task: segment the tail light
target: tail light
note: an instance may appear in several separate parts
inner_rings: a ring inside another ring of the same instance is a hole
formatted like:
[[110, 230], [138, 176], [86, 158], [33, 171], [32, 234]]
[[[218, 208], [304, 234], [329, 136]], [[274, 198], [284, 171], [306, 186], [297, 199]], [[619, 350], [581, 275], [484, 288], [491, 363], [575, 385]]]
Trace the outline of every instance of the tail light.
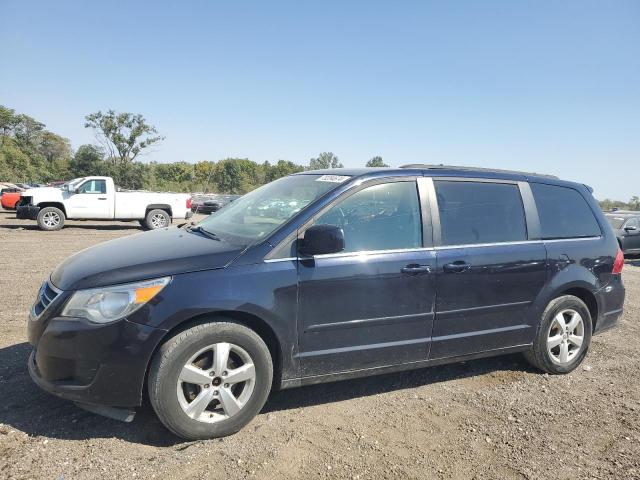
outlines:
[[621, 274], [624, 264], [624, 255], [621, 249], [618, 249], [613, 266], [612, 273], [613, 274]]
[[186, 207], [187, 209], [191, 209], [192, 202], [191, 198], [188, 198], [186, 201]]

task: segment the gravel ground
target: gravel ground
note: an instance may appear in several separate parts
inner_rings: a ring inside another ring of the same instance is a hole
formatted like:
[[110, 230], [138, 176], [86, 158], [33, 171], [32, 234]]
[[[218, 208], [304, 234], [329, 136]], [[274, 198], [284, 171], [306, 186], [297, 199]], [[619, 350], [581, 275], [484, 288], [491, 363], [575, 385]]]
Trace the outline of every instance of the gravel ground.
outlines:
[[463, 478], [640, 478], [640, 259], [628, 259], [623, 276], [627, 289], [626, 310], [619, 328], [595, 337], [589, 355], [581, 368], [567, 376], [549, 376], [535, 372], [517, 355], [437, 367], [410, 372], [284, 391], [273, 394], [262, 413], [240, 433], [224, 439], [186, 443], [166, 432], [147, 405], [140, 410], [133, 423], [126, 424], [90, 414], [39, 390], [30, 380], [25, 366], [30, 348], [25, 339], [25, 319], [42, 281], [61, 260], [75, 252], [106, 240], [140, 232], [135, 223], [115, 222], [106, 223], [72, 222], [61, 232], [39, 232], [33, 222], [16, 220], [11, 212], [0, 212], [0, 321], [3, 331], [0, 340], [0, 479], [191, 478]]

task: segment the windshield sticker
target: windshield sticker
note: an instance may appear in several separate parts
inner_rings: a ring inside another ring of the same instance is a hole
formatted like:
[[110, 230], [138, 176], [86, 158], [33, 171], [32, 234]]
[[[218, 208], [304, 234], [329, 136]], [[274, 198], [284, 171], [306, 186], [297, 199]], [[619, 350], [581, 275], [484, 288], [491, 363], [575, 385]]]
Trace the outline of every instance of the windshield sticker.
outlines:
[[341, 183], [349, 179], [350, 178], [349, 176], [335, 175], [323, 175], [316, 179], [316, 181], [326, 182]]

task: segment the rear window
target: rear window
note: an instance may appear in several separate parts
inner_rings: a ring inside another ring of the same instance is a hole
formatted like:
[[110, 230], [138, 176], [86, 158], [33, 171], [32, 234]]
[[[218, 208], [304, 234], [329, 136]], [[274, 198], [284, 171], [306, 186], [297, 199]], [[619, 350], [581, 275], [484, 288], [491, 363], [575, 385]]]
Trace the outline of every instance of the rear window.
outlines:
[[530, 183], [535, 200], [541, 224], [542, 239], [555, 239], [600, 236], [601, 231], [593, 212], [585, 199], [577, 190], [567, 187], [535, 183]]
[[437, 196], [441, 227], [441, 241], [443, 245], [460, 245], [520, 241], [526, 240], [527, 236], [525, 216], [522, 202], [518, 186], [513, 184], [458, 181], [434, 181]]

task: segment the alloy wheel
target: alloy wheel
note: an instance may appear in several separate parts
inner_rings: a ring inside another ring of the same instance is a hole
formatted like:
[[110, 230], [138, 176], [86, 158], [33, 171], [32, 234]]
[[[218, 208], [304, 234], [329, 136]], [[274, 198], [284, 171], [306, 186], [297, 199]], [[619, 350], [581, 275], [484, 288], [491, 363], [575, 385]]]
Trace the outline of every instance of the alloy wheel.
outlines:
[[584, 339], [585, 328], [583, 318], [576, 310], [570, 309], [565, 309], [556, 314], [550, 326], [547, 338], [547, 349], [551, 359], [555, 363], [563, 365], [572, 361], [582, 350]]
[[167, 221], [164, 215], [160, 214], [154, 214], [151, 219], [151, 223], [154, 228], [155, 229], [159, 228], [163, 228], [167, 226]]
[[50, 211], [51, 212], [46, 212], [43, 216], [43, 222], [46, 226], [50, 228], [55, 227], [60, 224], [60, 216], [56, 212]]
[[246, 350], [234, 344], [222, 342], [205, 347], [192, 355], [182, 368], [177, 380], [177, 391], [178, 401], [185, 414], [195, 420], [207, 423], [213, 423], [225, 420], [238, 414], [247, 403], [254, 391], [256, 376], [254, 362]]

